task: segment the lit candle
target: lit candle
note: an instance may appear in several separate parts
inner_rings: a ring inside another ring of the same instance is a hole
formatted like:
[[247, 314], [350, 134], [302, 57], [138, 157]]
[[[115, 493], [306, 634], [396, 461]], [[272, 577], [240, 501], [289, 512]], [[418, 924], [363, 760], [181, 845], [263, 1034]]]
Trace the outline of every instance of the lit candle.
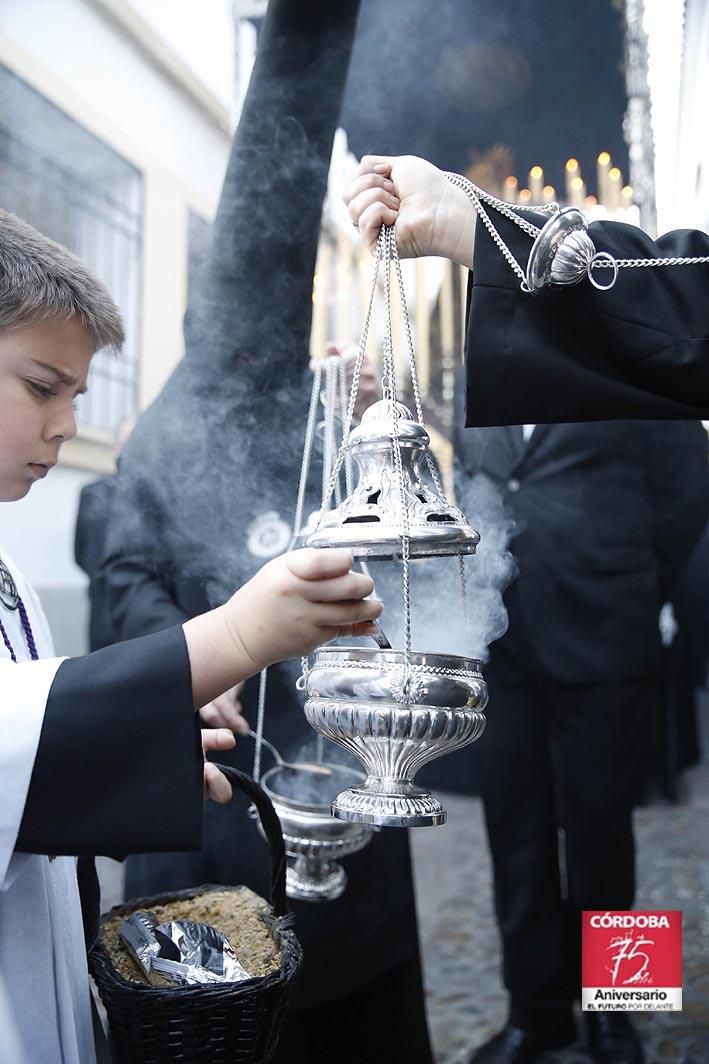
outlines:
[[[358, 316], [360, 321], [364, 321], [368, 305], [371, 285], [372, 259], [366, 248], [362, 245], [359, 250], [357, 266], [358, 284]], [[378, 367], [380, 363], [380, 352], [377, 340], [377, 329], [373, 326], [368, 332], [366, 354]]]
[[620, 191], [622, 184], [622, 175], [620, 169], [616, 167], [612, 167], [608, 173], [608, 180], [609, 186], [608, 201], [606, 205], [609, 211], [616, 211], [620, 205]]
[[541, 166], [536, 165], [531, 168], [529, 175], [529, 187], [532, 197], [537, 203], [542, 199], [543, 180], [543, 170]]
[[583, 205], [586, 194], [585, 184], [580, 176], [574, 176], [569, 183], [569, 198], [572, 205], [578, 207]]
[[504, 199], [513, 203], [517, 202], [517, 196], [518, 182], [516, 177], [512, 176], [508, 176], [504, 181], [503, 192]]
[[453, 356], [454, 352], [454, 315], [453, 292], [453, 271], [455, 267], [453, 262], [445, 261], [444, 270], [439, 296], [439, 324], [441, 349], [444, 360]]
[[575, 158], [571, 158], [566, 162], [565, 169], [566, 195], [567, 199], [571, 201], [572, 197], [571, 190], [571, 183], [579, 174], [579, 163]]
[[598, 201], [606, 206], [609, 192], [609, 186], [608, 177], [611, 159], [610, 154], [606, 151], [602, 151], [597, 158], [597, 195]]
[[337, 243], [336, 288], [336, 343], [343, 345], [349, 344], [352, 340], [352, 245], [349, 239], [340, 232]]

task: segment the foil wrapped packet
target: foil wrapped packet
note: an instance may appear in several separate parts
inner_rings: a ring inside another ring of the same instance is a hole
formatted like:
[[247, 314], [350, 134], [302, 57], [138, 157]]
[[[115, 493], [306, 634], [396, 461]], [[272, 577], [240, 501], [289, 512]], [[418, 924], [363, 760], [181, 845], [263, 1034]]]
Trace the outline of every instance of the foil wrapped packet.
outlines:
[[160, 924], [154, 913], [137, 910], [126, 919], [120, 928], [119, 935], [142, 972], [151, 984], [159, 986], [236, 982], [250, 979], [251, 975], [241, 965], [231, 944], [224, 934], [210, 925], [185, 919]]

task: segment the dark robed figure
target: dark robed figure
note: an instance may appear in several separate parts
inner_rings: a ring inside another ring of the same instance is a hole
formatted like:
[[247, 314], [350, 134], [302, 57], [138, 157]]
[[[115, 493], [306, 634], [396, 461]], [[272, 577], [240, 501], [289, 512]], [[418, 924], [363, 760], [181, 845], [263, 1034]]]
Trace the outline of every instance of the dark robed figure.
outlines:
[[[221, 600], [231, 583], [245, 580], [268, 552], [286, 548], [296, 496], [309, 394], [308, 348], [313, 273], [332, 142], [346, 72], [357, 4], [350, 2], [325, 13], [282, 2], [270, 5], [215, 220], [208, 256], [185, 321], [186, 355], [156, 402], [141, 418], [123, 453], [108, 517], [107, 560], [97, 575], [117, 640], [160, 630]], [[296, 931], [304, 947], [304, 967], [290, 1021], [286, 1022], [277, 1060], [317, 1064], [326, 1061], [389, 1061], [402, 1053], [411, 1064], [431, 1064], [424, 1010], [408, 838], [404, 830], [378, 832], [369, 846], [345, 862], [350, 885], [341, 899], [322, 905], [295, 902]], [[196, 854], [152, 856], [128, 861], [127, 895], [142, 895], [206, 882], [244, 883], [264, 894], [266, 862], [263, 842], [241, 803], [227, 809], [207, 808], [203, 850]], [[298, 672], [279, 667], [270, 671], [264, 734], [289, 757], [312, 737], [292, 683]], [[240, 740], [232, 760], [251, 772], [253, 749], [251, 740]], [[250, 684], [242, 696], [246, 718], [256, 725], [256, 684]]]
[[[395, 226], [400, 255], [442, 255], [469, 268], [464, 433], [460, 419], [458, 449], [468, 472], [485, 472], [507, 489], [513, 510], [526, 525], [518, 544], [519, 579], [509, 592], [510, 632], [492, 649], [490, 726], [477, 748], [496, 878], [496, 901], [505, 950], [505, 979], [512, 996], [509, 1023], [470, 1058], [476, 1064], [530, 1064], [573, 1038], [569, 1007], [578, 973], [564, 925], [573, 907], [626, 907], [633, 900], [633, 858], [630, 813], [642, 750], [634, 737], [643, 730], [653, 665], [661, 660], [656, 615], [677, 565], [686, 559], [706, 513], [706, 443], [697, 424], [664, 427], [661, 422], [709, 417], [709, 264], [620, 268], [614, 288], [598, 292], [587, 279], [576, 287], [527, 293], [499, 249], [503, 242], [524, 272], [532, 241], [511, 221], [491, 210], [499, 241], [479, 222], [467, 194], [425, 159], [366, 156], [345, 189], [345, 203], [366, 244], [373, 250], [382, 224]], [[634, 226], [599, 221], [588, 228], [596, 249], [618, 259], [709, 258], [709, 235], [691, 230], [667, 234], [655, 242]], [[644, 1052], [626, 1015], [588, 1013], [589, 1049], [602, 1064], [642, 1064]], [[556, 853], [556, 816], [566, 830], [568, 906], [562, 904]], [[557, 424], [622, 419], [655, 419], [654, 426], [618, 422], [607, 426]], [[522, 427], [537, 426], [525, 449]], [[524, 213], [541, 228], [547, 218]]]

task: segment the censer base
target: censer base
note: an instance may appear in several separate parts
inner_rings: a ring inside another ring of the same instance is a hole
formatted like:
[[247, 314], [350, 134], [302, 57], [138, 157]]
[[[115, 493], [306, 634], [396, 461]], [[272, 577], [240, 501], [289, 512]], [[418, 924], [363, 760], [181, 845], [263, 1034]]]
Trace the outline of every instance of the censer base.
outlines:
[[344, 893], [347, 883], [347, 877], [344, 868], [336, 862], [310, 860], [299, 856], [294, 862], [289, 859], [286, 872], [286, 893], [289, 898], [306, 901], [325, 902], [337, 899]]
[[[306, 545], [321, 548], [335, 548], [346, 549], [353, 557], [374, 560], [389, 560], [402, 557], [401, 531], [399, 527], [389, 527], [371, 523], [358, 523], [322, 527], [307, 538]], [[480, 537], [473, 529], [461, 529], [447, 524], [438, 525], [430, 524], [410, 527], [409, 546], [409, 555], [412, 559], [466, 555], [474, 554]]]
[[349, 788], [338, 795], [331, 807], [332, 814], [340, 820], [390, 827], [436, 826], [446, 823], [447, 814], [440, 802], [430, 793], [404, 781], [396, 781], [396, 789], [392, 788], [391, 782], [368, 777], [363, 786]]

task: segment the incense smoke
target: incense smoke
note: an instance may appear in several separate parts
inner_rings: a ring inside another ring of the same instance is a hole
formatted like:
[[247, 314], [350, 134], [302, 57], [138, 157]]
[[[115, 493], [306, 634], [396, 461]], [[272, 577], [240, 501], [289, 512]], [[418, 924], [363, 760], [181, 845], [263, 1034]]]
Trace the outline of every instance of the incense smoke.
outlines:
[[[515, 522], [506, 514], [500, 494], [489, 478], [479, 475], [459, 482], [457, 503], [481, 537], [476, 554], [464, 559], [466, 593], [464, 608], [458, 557], [419, 559], [412, 561], [410, 567], [412, 646], [413, 651], [467, 656], [485, 662], [489, 655], [489, 645], [507, 630], [507, 615], [501, 595], [517, 571], [509, 549], [509, 543], [515, 531]], [[377, 594], [386, 605], [381, 623], [393, 647], [404, 648], [404, 619], [401, 562], [370, 562], [368, 568], [375, 581]]]

